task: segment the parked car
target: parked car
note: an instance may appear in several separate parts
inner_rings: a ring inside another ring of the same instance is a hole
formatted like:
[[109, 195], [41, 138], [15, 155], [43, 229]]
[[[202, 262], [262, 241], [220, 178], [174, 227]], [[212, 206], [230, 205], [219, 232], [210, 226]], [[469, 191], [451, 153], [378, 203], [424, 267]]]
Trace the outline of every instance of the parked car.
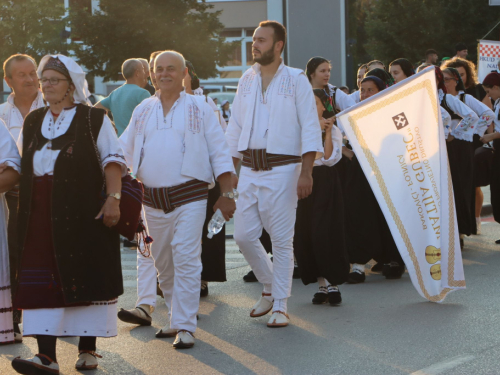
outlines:
[[225, 100], [228, 100], [231, 108], [236, 92], [210, 92], [207, 96], [213, 99], [217, 97], [217, 104], [220, 108], [221, 103]]

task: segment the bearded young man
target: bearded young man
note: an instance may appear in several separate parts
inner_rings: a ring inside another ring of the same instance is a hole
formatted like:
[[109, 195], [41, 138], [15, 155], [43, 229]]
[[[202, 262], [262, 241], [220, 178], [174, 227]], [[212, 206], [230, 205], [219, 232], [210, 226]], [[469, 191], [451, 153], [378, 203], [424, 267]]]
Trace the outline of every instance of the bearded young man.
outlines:
[[[242, 163], [238, 184], [239, 196], [235, 218], [235, 240], [259, 281], [264, 285], [262, 296], [251, 311], [250, 317], [261, 317], [274, 310], [267, 326], [272, 327], [283, 327], [288, 325], [287, 300], [290, 295], [294, 264], [293, 255], [293, 240], [297, 201], [310, 195], [312, 190], [312, 168], [315, 159], [323, 155], [321, 132], [312, 87], [303, 71], [285, 66], [280, 56], [285, 46], [286, 28], [276, 21], [265, 21], [260, 23], [253, 36], [252, 52], [255, 63], [240, 79], [226, 136], [235, 167]], [[274, 263], [270, 261], [260, 241], [263, 228], [268, 232], [272, 240]]]

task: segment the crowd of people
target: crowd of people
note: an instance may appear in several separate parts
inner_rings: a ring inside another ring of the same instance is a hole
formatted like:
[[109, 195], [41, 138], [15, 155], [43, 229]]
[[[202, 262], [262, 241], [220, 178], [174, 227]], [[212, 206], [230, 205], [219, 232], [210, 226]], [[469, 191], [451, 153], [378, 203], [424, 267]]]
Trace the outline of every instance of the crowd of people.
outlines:
[[[255, 305], [249, 308], [250, 317], [270, 316], [267, 327], [286, 327], [290, 322], [287, 303], [295, 274], [305, 284], [318, 283], [311, 303], [337, 305], [342, 302], [340, 284], [365, 282], [368, 262], [377, 261], [370, 271], [382, 273], [387, 279], [400, 279], [406, 268], [377, 201], [346, 136], [336, 122], [335, 115], [416, 74], [411, 62], [401, 57], [388, 65], [376, 59], [358, 68], [357, 92], [329, 84], [332, 66], [326, 58], [312, 57], [304, 70], [286, 66], [281, 58], [286, 39], [286, 29], [276, 21], [263, 21], [254, 32], [252, 52], [255, 64], [241, 77], [231, 110], [225, 101], [221, 109], [208, 97], [204, 96], [194, 66], [176, 51], [154, 51], [149, 59], [128, 59], [121, 69], [126, 83], [92, 107], [84, 70], [72, 59], [62, 55], [47, 55], [37, 64], [29, 55], [12, 55], [4, 64], [5, 80], [13, 91], [0, 110], [0, 344], [22, 342], [23, 337], [36, 337], [39, 352], [31, 359], [14, 358], [12, 366], [20, 374], [59, 374], [56, 349], [57, 337], [79, 336], [77, 370], [97, 369], [97, 337], [117, 336], [117, 319], [133, 325], [151, 326], [159, 288], [168, 310], [168, 322], [156, 333], [157, 338], [174, 338], [173, 348], [184, 349], [194, 347], [200, 297], [208, 296], [208, 283], [226, 281], [224, 230], [207, 240], [207, 224], [216, 209], [228, 220], [234, 217], [234, 239], [263, 289]], [[476, 78], [474, 65], [460, 55], [434, 66], [454, 191], [460, 239], [480, 232], [481, 186], [491, 185], [494, 218], [500, 222], [500, 155], [492, 150], [500, 145], [500, 73], [490, 73], [480, 85]], [[118, 297], [123, 293], [119, 232], [115, 228], [124, 210], [121, 204], [122, 180], [129, 172], [143, 184], [143, 220], [153, 243], [137, 242], [137, 301], [134, 308], [117, 310]], [[426, 64], [436, 64], [437, 53], [428, 53]], [[150, 77], [153, 88], [149, 92], [146, 78]], [[151, 257], [141, 251], [150, 245]], [[105, 113], [111, 110], [114, 122]]]

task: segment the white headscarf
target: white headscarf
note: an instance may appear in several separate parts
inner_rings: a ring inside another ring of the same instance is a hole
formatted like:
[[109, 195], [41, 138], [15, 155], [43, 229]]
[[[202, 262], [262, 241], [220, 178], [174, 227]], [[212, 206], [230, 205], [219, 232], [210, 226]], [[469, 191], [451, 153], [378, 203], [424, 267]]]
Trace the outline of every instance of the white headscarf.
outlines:
[[39, 77], [41, 77], [44, 67], [48, 61], [52, 57], [57, 58], [65, 65], [69, 72], [71, 78], [75, 87], [75, 90], [73, 95], [75, 103], [80, 103], [84, 104], [91, 105], [91, 104], [87, 99], [90, 95], [87, 82], [85, 78], [86, 73], [83, 70], [74, 60], [68, 57], [63, 55], [58, 54], [56, 55], [47, 55], [43, 57], [38, 67], [37, 73]]

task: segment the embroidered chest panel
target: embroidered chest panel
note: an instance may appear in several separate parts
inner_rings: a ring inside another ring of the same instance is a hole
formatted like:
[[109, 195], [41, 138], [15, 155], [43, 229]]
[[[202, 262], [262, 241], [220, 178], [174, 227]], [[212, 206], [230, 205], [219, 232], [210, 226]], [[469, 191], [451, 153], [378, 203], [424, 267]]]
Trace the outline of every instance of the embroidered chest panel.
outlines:
[[293, 97], [295, 92], [295, 87], [294, 78], [291, 76], [287, 75], [283, 75], [280, 80], [280, 82], [278, 90], [278, 95], [288, 96]]
[[201, 116], [201, 112], [197, 106], [192, 104], [188, 104], [188, 130], [192, 132], [193, 134], [198, 133], [200, 132], [201, 128], [202, 119]]
[[254, 73], [250, 73], [252, 74], [248, 74], [243, 77], [240, 83], [240, 89], [242, 94], [250, 94], [251, 92], [252, 85], [256, 77], [256, 74]]
[[140, 135], [143, 134], [145, 123], [149, 117], [151, 110], [156, 107], [155, 106], [151, 104], [146, 107], [138, 117], [138, 118], [135, 125], [136, 135]]

